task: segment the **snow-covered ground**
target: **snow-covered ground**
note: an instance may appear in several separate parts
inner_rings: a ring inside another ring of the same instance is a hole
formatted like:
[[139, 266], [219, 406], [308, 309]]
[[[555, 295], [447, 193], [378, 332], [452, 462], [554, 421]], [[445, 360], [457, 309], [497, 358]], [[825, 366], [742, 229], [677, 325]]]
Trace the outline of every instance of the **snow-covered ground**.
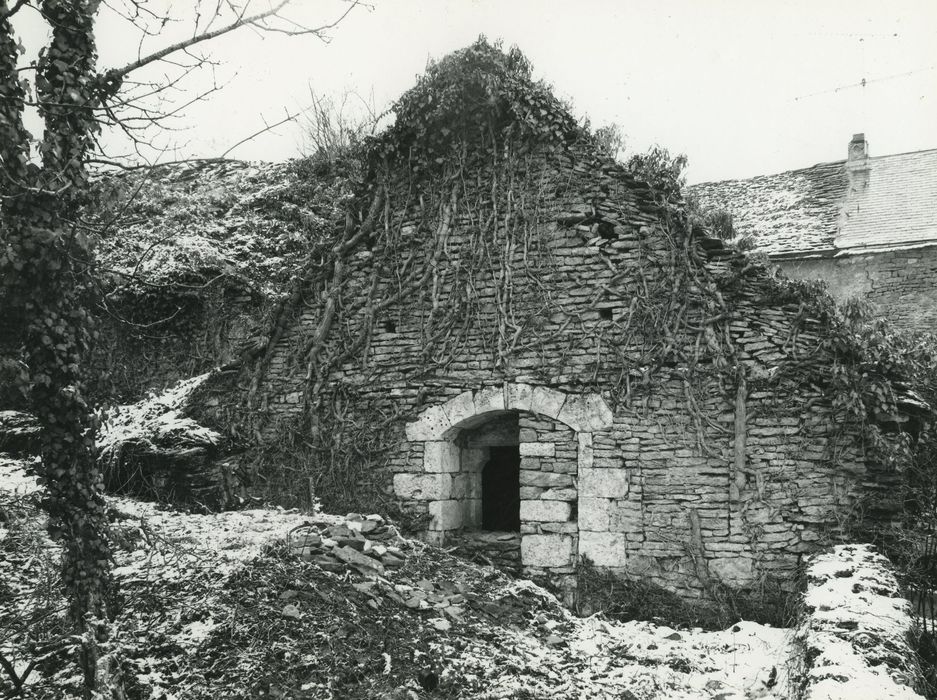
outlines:
[[189, 440], [210, 444], [220, 439], [219, 435], [182, 415], [191, 394], [202, 385], [211, 373], [205, 373], [178, 382], [166, 391], [151, 394], [137, 403], [113, 407], [108, 413], [98, 434], [97, 447], [105, 454], [120, 449], [121, 444], [133, 438], [145, 437], [151, 439], [169, 438], [172, 434], [186, 433]]
[[[445, 616], [426, 619], [426, 610], [412, 610], [376, 593], [426, 586], [404, 567], [376, 576], [372, 596], [398, 619], [411, 619], [417, 637], [432, 624], [430, 644], [447, 663], [447, 674], [463, 679], [466, 692], [458, 697], [491, 698], [535, 697], [572, 698], [697, 699], [785, 698], [788, 694], [787, 670], [792, 653], [792, 631], [743, 621], [723, 631], [678, 630], [645, 622], [618, 623], [598, 616], [578, 618], [559, 607], [549, 593], [527, 582], [519, 581], [476, 590], [502, 600], [545, 600], [530, 607], [519, 607], [512, 622], [497, 626], [466, 602], [464, 614], [447, 622]], [[178, 599], [161, 600], [157, 617], [149, 621], [188, 654], [195, 653], [219, 625], [218, 604], [211, 601], [227, 576], [261, 553], [263, 545], [282, 539], [294, 528], [312, 519], [326, 526], [345, 519], [271, 509], [259, 509], [204, 515], [178, 513], [124, 498], [110, 498], [119, 515], [116, 524], [120, 544], [115, 551], [117, 577], [127, 590], [147, 592], [147, 582], [158, 581], [155, 591], [180, 590]], [[0, 459], [0, 491], [24, 494], [37, 490], [35, 480], [24, 472], [24, 462]], [[135, 681], [171, 699], [171, 685], [155, 661], [141, 666]], [[347, 590], [351, 596], [369, 585], [361, 574], [351, 570], [327, 574], [339, 590]], [[191, 616], [192, 600], [184, 600], [183, 586], [197, 579], [205, 581], [198, 607], [213, 612]], [[401, 544], [410, 559], [430, 555], [430, 551], [418, 543]], [[484, 693], [471, 690], [470, 678], [484, 674]], [[486, 574], [476, 580], [495, 580]], [[545, 613], [533, 613], [540, 604]], [[445, 697], [435, 694], [414, 697]]]
[[[255, 509], [205, 514], [182, 513], [159, 508], [156, 504], [111, 495], [107, 500], [117, 513], [121, 523], [120, 531], [125, 535], [137, 527], [143, 539], [155, 533], [159, 540], [171, 546], [161, 551], [157, 546], [115, 550], [115, 575], [124, 581], [158, 572], [161, 578], [182, 577], [191, 562], [205, 563], [210, 560], [216, 571], [226, 574], [259, 554], [263, 546], [284, 538], [291, 529], [309, 521], [309, 516], [281, 509]], [[0, 491], [22, 496], [40, 490], [35, 478], [27, 473], [28, 462], [0, 457]], [[0, 521], [0, 534], [4, 527]]]

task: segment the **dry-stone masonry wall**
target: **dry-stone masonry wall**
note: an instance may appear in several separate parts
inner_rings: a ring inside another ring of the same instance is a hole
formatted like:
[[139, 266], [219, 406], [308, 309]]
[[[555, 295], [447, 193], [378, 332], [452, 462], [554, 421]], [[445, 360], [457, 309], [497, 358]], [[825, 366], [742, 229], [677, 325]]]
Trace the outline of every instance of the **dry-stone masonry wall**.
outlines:
[[[270, 356], [262, 392], [268, 436], [298, 422], [307, 408], [315, 415], [310, 440], [338, 433], [336, 405], [359, 439], [379, 428], [384, 440], [372, 474], [415, 520], [423, 520], [427, 539], [485, 550], [484, 541], [517, 543], [522, 569], [570, 588], [578, 559], [584, 557], [626, 575], [647, 578], [689, 597], [699, 597], [716, 584], [752, 589], [773, 578], [789, 591], [802, 556], [838, 530], [871, 490], [888, 491], [888, 481], [863, 459], [856, 441], [819, 386], [817, 344], [823, 325], [761, 267], [710, 242], [686, 242], [643, 187], [613, 165], [567, 153], [527, 159], [495, 179], [514, 188], [501, 199], [518, 208], [502, 227], [484, 228], [492, 210], [492, 172], [465, 173], [451, 191], [426, 192], [426, 203], [389, 193], [377, 240], [350, 251], [340, 294], [324, 282], [311, 293]], [[519, 458], [519, 532], [480, 538], [485, 451], [516, 444]], [[336, 358], [319, 378], [307, 355], [332, 297], [344, 311], [328, 334], [320, 355]], [[490, 559], [517, 549], [493, 544]], [[418, 259], [429, 261], [424, 276], [411, 272]], [[308, 394], [315, 380], [320, 403]]]

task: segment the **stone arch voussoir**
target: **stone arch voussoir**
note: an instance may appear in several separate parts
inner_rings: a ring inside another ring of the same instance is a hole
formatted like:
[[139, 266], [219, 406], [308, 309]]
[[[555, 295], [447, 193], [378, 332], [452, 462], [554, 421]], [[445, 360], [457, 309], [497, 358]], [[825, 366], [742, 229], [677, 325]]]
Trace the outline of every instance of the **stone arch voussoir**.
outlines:
[[406, 425], [407, 440], [421, 442], [432, 442], [450, 440], [459, 429], [472, 427], [485, 421], [493, 413], [514, 410], [536, 413], [559, 421], [580, 433], [601, 431], [611, 426], [614, 415], [603, 398], [597, 393], [576, 394], [564, 392], [547, 387], [518, 383], [507, 383], [502, 386], [488, 387], [473, 391], [466, 391], [441, 404], [425, 409], [414, 422]]

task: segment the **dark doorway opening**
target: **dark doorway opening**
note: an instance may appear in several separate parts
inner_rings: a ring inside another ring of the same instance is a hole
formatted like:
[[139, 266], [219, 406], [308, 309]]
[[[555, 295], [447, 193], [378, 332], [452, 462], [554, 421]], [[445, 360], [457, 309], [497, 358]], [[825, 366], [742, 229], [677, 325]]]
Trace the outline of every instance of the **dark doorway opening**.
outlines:
[[517, 445], [511, 446], [490, 446], [489, 460], [482, 469], [482, 529], [492, 531], [520, 531], [519, 471], [520, 463], [519, 449]]

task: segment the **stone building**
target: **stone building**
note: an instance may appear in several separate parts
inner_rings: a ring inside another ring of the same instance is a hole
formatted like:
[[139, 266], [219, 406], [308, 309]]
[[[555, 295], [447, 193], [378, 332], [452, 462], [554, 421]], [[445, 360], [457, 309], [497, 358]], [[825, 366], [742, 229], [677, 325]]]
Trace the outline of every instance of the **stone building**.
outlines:
[[[894, 478], [865, 458], [859, 428], [834, 407], [827, 385], [832, 357], [820, 342], [830, 323], [821, 303], [720, 242], [689, 230], [622, 168], [585, 150], [572, 149], [445, 178], [424, 186], [422, 199], [409, 194], [405, 176], [376, 193], [351, 246], [331, 248], [339, 256], [303, 278], [302, 302], [282, 311], [271, 344], [256, 365], [255, 427], [274, 444], [297, 432], [329, 459], [350, 448], [366, 466], [367, 478], [414, 518], [429, 541], [483, 553], [492, 560], [572, 590], [581, 557], [628, 576], [649, 580], [695, 599], [717, 584], [754, 591], [769, 582], [790, 591], [802, 556], [841, 534], [846, 523]], [[512, 183], [511, 194], [495, 193], [512, 212], [493, 219], [492, 180]]]
[[783, 173], [746, 179], [704, 183], [688, 188], [704, 207], [713, 207], [729, 211], [739, 235], [750, 237], [756, 249], [765, 252], [793, 279], [825, 279], [832, 295], [840, 301], [856, 295], [875, 303], [884, 315], [897, 324], [909, 329], [932, 330], [937, 324], [937, 149], [873, 157], [864, 134], [856, 134], [849, 144], [847, 159]]
[[[850, 531], [863, 515], [888, 516], [896, 474], [878, 463], [864, 439], [871, 433], [868, 416], [855, 414], [837, 393], [860, 353], [838, 329], [831, 299], [716, 241], [596, 147], [544, 85], [531, 82], [523, 59], [480, 42], [439, 62], [396, 104], [396, 124], [370, 148], [369, 169], [334, 234], [318, 242], [271, 319], [267, 339], [237, 372], [223, 372], [200, 418], [262, 441], [260, 480], [282, 489], [313, 490], [330, 506], [392, 509], [431, 542], [479, 552], [498, 564], [573, 590], [581, 560], [700, 599], [729, 588], [758, 593], [793, 590], [802, 556]], [[805, 213], [780, 227], [795, 237], [812, 231], [813, 220]], [[222, 397], [226, 386], [241, 392], [238, 405]], [[905, 424], [897, 416], [882, 415], [891, 428]]]

